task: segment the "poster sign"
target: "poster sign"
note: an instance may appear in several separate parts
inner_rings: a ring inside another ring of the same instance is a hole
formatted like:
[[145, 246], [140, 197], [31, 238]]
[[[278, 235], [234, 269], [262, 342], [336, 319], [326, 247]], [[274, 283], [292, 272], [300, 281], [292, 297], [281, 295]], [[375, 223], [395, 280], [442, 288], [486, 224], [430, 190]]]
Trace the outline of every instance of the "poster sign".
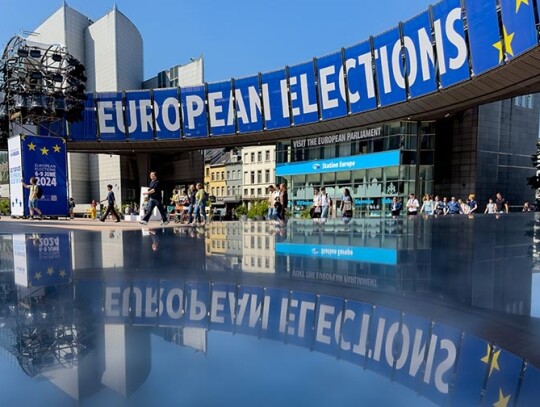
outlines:
[[65, 140], [58, 137], [48, 137], [23, 135], [10, 138], [8, 142], [10, 175], [10, 198], [12, 215], [17, 216], [29, 215], [28, 206], [29, 190], [22, 187], [22, 181], [29, 185], [31, 177], [35, 177], [43, 192], [43, 196], [39, 200], [39, 209], [47, 216], [65, 216], [68, 212], [67, 167], [67, 157]]

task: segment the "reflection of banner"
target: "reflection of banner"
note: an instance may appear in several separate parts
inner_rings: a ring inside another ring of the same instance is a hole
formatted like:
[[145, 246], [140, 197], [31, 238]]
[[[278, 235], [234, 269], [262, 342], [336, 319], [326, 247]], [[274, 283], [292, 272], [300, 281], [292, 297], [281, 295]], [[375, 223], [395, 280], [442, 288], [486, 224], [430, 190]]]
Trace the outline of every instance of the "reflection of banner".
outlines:
[[[477, 405], [483, 389], [492, 406], [492, 395], [499, 397], [499, 387], [504, 397], [510, 395], [514, 399], [523, 360], [497, 348], [491, 351], [487, 341], [463, 334], [460, 330], [394, 309], [376, 306], [362, 302], [308, 292], [292, 291], [282, 288], [267, 288], [224, 283], [186, 282], [179, 280], [136, 280], [132, 282], [107, 282], [104, 303], [91, 308], [95, 310], [104, 310], [105, 323], [111, 323], [207, 329], [246, 334], [284, 341], [337, 357], [377, 372], [420, 392], [423, 396], [443, 405]], [[523, 384], [526, 399], [530, 400], [537, 393], [533, 384], [539, 371], [528, 365]], [[104, 296], [86, 293], [91, 302]], [[492, 373], [486, 382], [487, 367], [492, 367]]]
[[27, 235], [21, 234], [19, 235], [13, 235], [14, 246], [15, 281], [17, 285], [28, 287], [40, 287], [67, 284], [71, 282], [72, 277], [71, 254], [70, 242], [68, 234], [41, 234]]
[[378, 264], [397, 265], [397, 250], [393, 249], [363, 247], [326, 245], [300, 244], [288, 243], [276, 243], [275, 248], [277, 254], [303, 256], [326, 259], [334, 259]]
[[67, 156], [65, 140], [57, 137], [47, 137], [22, 135], [14, 137], [9, 140], [10, 160], [10, 168], [11, 206], [13, 215], [20, 216], [28, 213], [28, 206], [29, 190], [22, 187], [22, 179], [29, 185], [31, 177], [36, 177], [38, 185], [43, 189], [43, 195], [39, 202], [39, 207], [45, 215], [56, 215], [65, 216], [68, 212], [67, 179]]

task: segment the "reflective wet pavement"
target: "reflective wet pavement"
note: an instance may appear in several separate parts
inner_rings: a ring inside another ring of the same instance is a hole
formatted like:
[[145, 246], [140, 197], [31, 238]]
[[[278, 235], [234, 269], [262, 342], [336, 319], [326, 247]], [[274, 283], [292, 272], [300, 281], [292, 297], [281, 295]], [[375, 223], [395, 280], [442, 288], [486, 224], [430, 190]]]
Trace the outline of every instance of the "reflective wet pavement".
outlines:
[[534, 214], [512, 214], [505, 216], [448, 217], [433, 219], [357, 219], [346, 225], [338, 221], [315, 225], [310, 221], [290, 221], [286, 227], [266, 222], [215, 222], [202, 227], [179, 227], [127, 230], [110, 225], [106, 227], [60, 229], [58, 223], [1, 222], [0, 238], [0, 392], [3, 405], [76, 405], [238, 405], [285, 406], [374, 405], [506, 405], [531, 406], [540, 404], [540, 259], [535, 247], [540, 241], [540, 217]]

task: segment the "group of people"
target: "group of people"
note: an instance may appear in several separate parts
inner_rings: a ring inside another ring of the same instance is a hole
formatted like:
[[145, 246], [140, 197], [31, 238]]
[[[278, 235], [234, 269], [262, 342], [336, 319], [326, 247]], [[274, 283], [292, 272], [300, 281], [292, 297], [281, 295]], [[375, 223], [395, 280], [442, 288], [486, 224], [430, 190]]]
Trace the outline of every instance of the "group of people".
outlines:
[[[310, 217], [316, 222], [325, 223], [328, 219], [333, 202], [331, 197], [327, 194], [325, 186], [320, 188], [316, 187], [314, 189], [313, 205], [310, 209]], [[343, 218], [346, 223], [349, 222], [353, 215], [353, 210], [354, 202], [352, 197], [348, 188], [343, 188], [340, 209]]]
[[[414, 216], [419, 214], [432, 215], [444, 215], [473, 214], [479, 212], [479, 207], [474, 194], [470, 194], [466, 201], [452, 196], [449, 201], [445, 196], [442, 200], [437, 195], [433, 198], [430, 194], [425, 194], [422, 199], [422, 203], [419, 202], [414, 193], [411, 193], [404, 207], [397, 197], [394, 197], [390, 206], [390, 211], [392, 216], [396, 217], [400, 215], [401, 211], [405, 209], [407, 215]], [[483, 213], [487, 214], [508, 213], [510, 210], [508, 201], [503, 197], [501, 193], [497, 193], [495, 200], [490, 198]], [[523, 206], [523, 211], [532, 211], [531, 207], [527, 201]]]
[[287, 189], [286, 184], [282, 183], [277, 186], [277, 188], [272, 185], [268, 186], [268, 208], [267, 219], [282, 222], [286, 222], [286, 212], [288, 205], [288, 193]]
[[208, 194], [201, 183], [196, 184], [192, 184], [181, 192], [177, 189], [174, 190], [170, 202], [174, 208], [173, 211], [176, 223], [186, 223], [190, 225], [200, 224], [203, 225], [207, 222], [206, 207], [209, 198]]

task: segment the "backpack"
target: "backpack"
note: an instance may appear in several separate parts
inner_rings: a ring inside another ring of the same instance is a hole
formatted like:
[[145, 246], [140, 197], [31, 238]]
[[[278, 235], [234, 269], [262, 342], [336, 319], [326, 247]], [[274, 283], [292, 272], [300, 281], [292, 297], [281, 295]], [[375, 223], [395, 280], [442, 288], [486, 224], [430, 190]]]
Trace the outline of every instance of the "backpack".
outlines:
[[209, 195], [208, 192], [205, 191], [204, 194], [203, 200], [202, 200], [205, 204], [207, 203], [209, 199]]
[[36, 191], [35, 195], [37, 199], [41, 199], [43, 195], [43, 190], [40, 186], [36, 186]]

